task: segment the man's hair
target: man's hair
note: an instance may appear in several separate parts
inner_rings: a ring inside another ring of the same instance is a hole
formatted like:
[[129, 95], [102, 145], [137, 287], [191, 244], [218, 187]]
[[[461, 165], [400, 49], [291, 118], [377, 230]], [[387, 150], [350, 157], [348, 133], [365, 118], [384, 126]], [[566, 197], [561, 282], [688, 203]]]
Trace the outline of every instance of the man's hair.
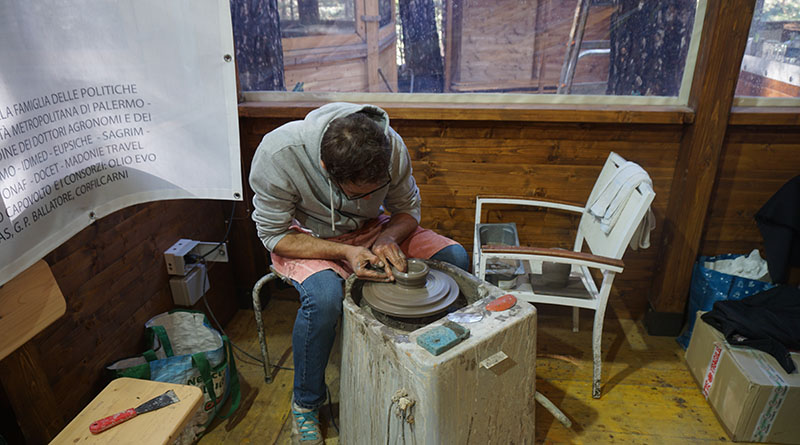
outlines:
[[365, 183], [380, 183], [387, 179], [391, 155], [391, 145], [389, 137], [385, 134], [380, 125], [363, 112], [359, 112], [335, 119], [330, 123], [322, 138], [321, 145], [321, 158], [330, 176], [337, 182], [358, 184]]

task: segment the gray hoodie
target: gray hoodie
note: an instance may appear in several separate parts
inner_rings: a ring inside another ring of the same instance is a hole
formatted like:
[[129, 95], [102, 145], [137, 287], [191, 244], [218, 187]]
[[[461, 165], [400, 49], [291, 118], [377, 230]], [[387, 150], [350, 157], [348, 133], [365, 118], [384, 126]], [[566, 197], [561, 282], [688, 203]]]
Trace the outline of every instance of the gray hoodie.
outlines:
[[[290, 122], [265, 135], [257, 149], [252, 162], [249, 181], [254, 192], [252, 217], [256, 224], [258, 235], [267, 249], [272, 251], [277, 243], [287, 234], [294, 219], [321, 238], [329, 238], [351, 232], [363, 226], [365, 222], [378, 216], [385, 209], [392, 213], [406, 213], [420, 221], [420, 201], [419, 190], [413, 177], [409, 153], [402, 139], [389, 125], [389, 119], [385, 111], [375, 106], [344, 103], [331, 103], [312, 111], [301, 121]], [[323, 134], [332, 120], [363, 110], [368, 108], [376, 115], [375, 119], [390, 137], [392, 148], [390, 168], [391, 183], [367, 198], [349, 201], [320, 165], [320, 146]]]

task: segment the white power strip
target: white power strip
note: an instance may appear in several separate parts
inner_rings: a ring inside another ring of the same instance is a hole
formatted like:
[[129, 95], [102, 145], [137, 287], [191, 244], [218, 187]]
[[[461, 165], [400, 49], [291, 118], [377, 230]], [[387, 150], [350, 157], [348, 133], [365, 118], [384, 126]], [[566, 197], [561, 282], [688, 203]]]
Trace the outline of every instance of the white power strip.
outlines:
[[200, 262], [191, 260], [194, 258], [204, 257], [204, 262], [227, 262], [228, 258], [227, 247], [226, 243], [208, 242], [203, 242], [186, 239], [181, 239], [164, 252], [167, 270], [170, 275], [183, 276], [187, 275]]
[[170, 280], [170, 287], [175, 305], [193, 306], [210, 288], [205, 262], [228, 262], [227, 246], [225, 243], [203, 242], [186, 239], [181, 239], [163, 253], [168, 273], [173, 276]]

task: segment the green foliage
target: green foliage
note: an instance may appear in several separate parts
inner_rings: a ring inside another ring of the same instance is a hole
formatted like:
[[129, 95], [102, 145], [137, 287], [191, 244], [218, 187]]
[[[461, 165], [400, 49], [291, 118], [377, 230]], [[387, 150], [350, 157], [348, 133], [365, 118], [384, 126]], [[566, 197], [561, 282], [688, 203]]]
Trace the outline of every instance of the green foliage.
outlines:
[[800, 0], [765, 0], [763, 7], [760, 11], [755, 11], [755, 21], [767, 22], [786, 21], [800, 21]]

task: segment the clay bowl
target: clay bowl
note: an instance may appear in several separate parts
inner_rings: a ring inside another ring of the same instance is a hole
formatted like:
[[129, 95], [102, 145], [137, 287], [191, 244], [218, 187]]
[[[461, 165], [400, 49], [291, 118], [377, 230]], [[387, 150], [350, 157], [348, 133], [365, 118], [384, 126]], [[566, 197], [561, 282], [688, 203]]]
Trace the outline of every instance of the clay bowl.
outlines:
[[409, 259], [407, 262], [407, 272], [402, 272], [393, 267], [392, 268], [392, 272], [398, 285], [405, 288], [420, 288], [425, 286], [429, 272], [429, 267], [423, 261], [416, 259]]

